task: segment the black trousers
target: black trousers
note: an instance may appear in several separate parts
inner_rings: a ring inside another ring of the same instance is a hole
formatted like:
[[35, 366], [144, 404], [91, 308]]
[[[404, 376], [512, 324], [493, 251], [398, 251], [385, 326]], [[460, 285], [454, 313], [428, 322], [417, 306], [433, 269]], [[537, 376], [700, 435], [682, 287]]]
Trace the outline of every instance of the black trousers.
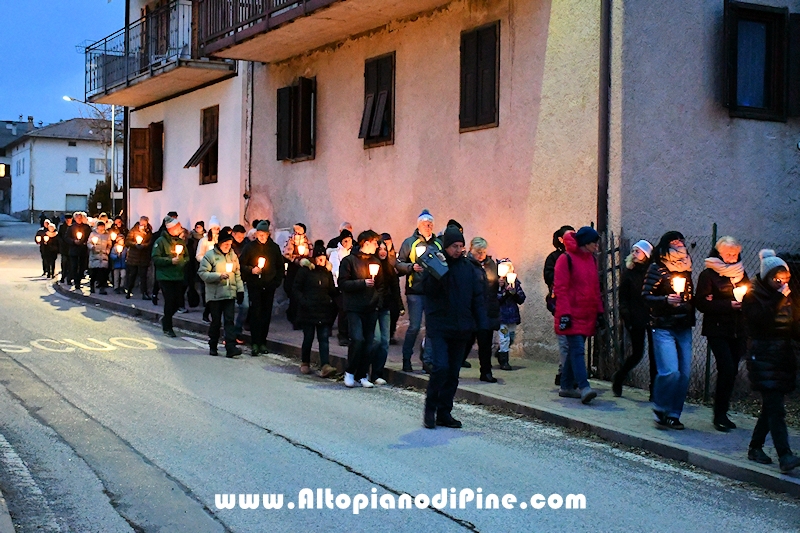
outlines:
[[433, 336], [430, 331], [426, 337], [426, 342], [431, 344], [431, 359], [432, 369], [426, 394], [425, 411], [431, 413], [435, 412], [437, 417], [446, 417], [452, 412], [453, 402], [459, 381], [459, 375], [464, 356], [465, 348], [469, 340], [469, 333], [462, 336], [445, 337]]
[[739, 368], [739, 362], [744, 356], [746, 349], [746, 339], [742, 337], [731, 338], [727, 337], [707, 337], [707, 341], [716, 362], [717, 370], [717, 380], [714, 403], [714, 417], [726, 415], [729, 409], [730, 402]]
[[49, 252], [46, 252], [43, 257], [44, 261], [45, 270], [45, 274], [51, 278], [53, 278], [55, 273], [55, 266], [57, 258], [57, 254]]
[[343, 295], [339, 294], [334, 298], [337, 308], [337, 327], [338, 331], [337, 336], [338, 340], [347, 340], [349, 337], [349, 331], [347, 314], [344, 310], [343, 303]]
[[210, 308], [211, 321], [209, 329], [209, 345], [214, 348], [218, 347], [218, 343], [220, 336], [220, 328], [224, 326], [224, 336], [226, 344], [226, 348], [229, 353], [236, 347], [236, 339], [234, 327], [235, 299], [226, 299], [224, 300], [212, 300], [207, 302]]
[[108, 285], [108, 268], [90, 268], [90, 287], [92, 288], [96, 287], [101, 289], [105, 289]]
[[250, 328], [251, 334], [252, 344], [256, 345], [265, 346], [270, 327], [275, 291], [275, 289], [259, 287], [254, 284], [248, 284]]
[[655, 377], [657, 373], [652, 336], [652, 330], [648, 328], [627, 328], [631, 339], [632, 351], [631, 356], [625, 359], [617, 376], [620, 383], [624, 382], [628, 375], [642, 360], [644, 353], [644, 346], [645, 334], [647, 337], [648, 345], [648, 349], [650, 381], [650, 392], [652, 393]]
[[126, 288], [127, 292], [132, 292], [137, 278], [139, 279], [142, 296], [148, 295], [147, 286], [147, 281], [149, 265], [145, 266], [131, 265], [127, 265], [126, 270]]
[[464, 356], [463, 360], [465, 362], [476, 341], [478, 345], [478, 354], [480, 366], [480, 374], [485, 375], [491, 373], [492, 368], [491, 364], [492, 350], [493, 330], [479, 330], [473, 334], [467, 342], [464, 352]]
[[40, 245], [40, 255], [42, 263], [43, 276], [48, 274], [47, 262], [48, 264], [47, 255], [44, 246]]
[[70, 284], [72, 279], [71, 274], [71, 270], [70, 255], [61, 253], [61, 281]]
[[784, 393], [777, 391], [762, 391], [762, 408], [751, 438], [750, 447], [759, 448], [763, 448], [767, 434], [771, 433], [774, 446], [779, 457], [792, 453], [788, 441], [788, 433], [785, 421]]
[[369, 355], [370, 343], [373, 341], [378, 315], [377, 311], [362, 313], [348, 312], [347, 317], [349, 332], [348, 358], [346, 372], [354, 375], [356, 381], [366, 377], [370, 362]]
[[400, 305], [393, 297], [389, 306], [390, 316], [390, 326], [389, 335], [390, 339], [394, 338], [396, 331], [396, 326], [400, 316]]
[[88, 261], [84, 263], [84, 259], [82, 255], [72, 255], [70, 258], [70, 274], [71, 280], [75, 287], [79, 288], [83, 277], [87, 267]]
[[183, 298], [184, 286], [182, 281], [160, 281], [160, 285], [163, 293], [164, 305], [164, 314], [162, 322], [162, 327], [164, 331], [170, 331], [173, 327], [173, 317], [179, 308], [183, 306]]

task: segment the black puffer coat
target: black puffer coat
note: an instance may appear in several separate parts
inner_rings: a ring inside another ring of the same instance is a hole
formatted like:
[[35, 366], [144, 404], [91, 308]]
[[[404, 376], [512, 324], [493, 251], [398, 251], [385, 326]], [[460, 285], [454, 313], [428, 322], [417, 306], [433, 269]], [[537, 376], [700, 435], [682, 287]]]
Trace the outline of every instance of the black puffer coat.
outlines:
[[[692, 299], [693, 291], [691, 272], [671, 273], [661, 262], [653, 262], [648, 268], [642, 290], [642, 295], [650, 309], [650, 326], [659, 329], [681, 329], [690, 328], [695, 325], [695, 312]], [[682, 277], [686, 279], [685, 289], [683, 293], [684, 302], [677, 306], [673, 306], [667, 302], [668, 295], [676, 293], [671, 286], [673, 277]]]
[[452, 258], [445, 254], [449, 271], [439, 281], [427, 272], [423, 272], [424, 306], [427, 334], [432, 337], [466, 337], [475, 330], [489, 329], [485, 307], [484, 283], [482, 269], [466, 257]]
[[338, 294], [338, 290], [334, 284], [333, 277], [330, 271], [325, 267], [311, 264], [300, 268], [295, 278], [292, 293], [298, 302], [297, 323], [311, 325], [330, 324], [336, 312], [334, 299]]
[[797, 339], [798, 327], [798, 318], [793, 311], [791, 299], [769, 286], [756, 276], [752, 290], [748, 291], [743, 300], [743, 311], [748, 339], [747, 366], [752, 389], [756, 391], [777, 391], [787, 393], [793, 391], [796, 385], [796, 357], [792, 348], [791, 340], [793, 336]]
[[477, 266], [482, 268], [484, 275], [483, 277], [485, 285], [484, 291], [485, 297], [485, 307], [488, 321], [489, 329], [494, 330], [499, 330], [501, 322], [500, 319], [500, 302], [497, 296], [499, 288], [499, 276], [497, 270], [497, 265], [491, 256], [487, 256], [482, 263], [474, 259], [470, 253], [467, 257]]
[[635, 263], [633, 269], [623, 268], [622, 273], [619, 291], [619, 305], [621, 318], [623, 319], [625, 326], [631, 329], [644, 329], [648, 326], [650, 313], [649, 307], [642, 294], [642, 290], [649, 263]]
[[[735, 301], [733, 293], [734, 286], [730, 278], [722, 276], [711, 268], [707, 268], [699, 275], [695, 296], [695, 306], [703, 315], [702, 335], [707, 337], [712, 336], [732, 338], [744, 336], [744, 318], [741, 310], [732, 309], [731, 303]], [[750, 282], [746, 274], [743, 279], [736, 286], [746, 285]], [[711, 300], [707, 300], [710, 295]]]
[[352, 253], [343, 259], [340, 265], [338, 280], [339, 287], [343, 293], [343, 303], [345, 312], [367, 313], [379, 310], [383, 305], [382, 299], [385, 294], [382, 276], [376, 276], [374, 287], [366, 287], [365, 279], [372, 279], [368, 269], [370, 264], [380, 264], [379, 260], [375, 255], [364, 254], [360, 252]]

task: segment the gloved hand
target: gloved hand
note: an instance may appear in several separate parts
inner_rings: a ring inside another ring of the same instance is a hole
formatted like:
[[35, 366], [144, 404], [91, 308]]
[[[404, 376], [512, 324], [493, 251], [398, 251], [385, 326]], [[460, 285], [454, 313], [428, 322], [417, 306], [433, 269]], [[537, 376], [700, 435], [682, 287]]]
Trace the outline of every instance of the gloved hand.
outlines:
[[560, 331], [564, 331], [570, 327], [571, 323], [571, 318], [569, 315], [565, 315], [561, 317], [559, 325], [559, 329]]
[[236, 295], [236, 301], [238, 305], [242, 305], [244, 301], [244, 292], [237, 292]]

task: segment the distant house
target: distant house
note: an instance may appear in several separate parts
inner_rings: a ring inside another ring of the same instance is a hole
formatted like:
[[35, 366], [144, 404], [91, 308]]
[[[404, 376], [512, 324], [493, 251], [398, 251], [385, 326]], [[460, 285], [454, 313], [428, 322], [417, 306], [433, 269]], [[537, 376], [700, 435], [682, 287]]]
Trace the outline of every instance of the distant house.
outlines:
[[[88, 201], [90, 191], [101, 181], [105, 180], [111, 171], [110, 121], [98, 119], [75, 118], [29, 131], [9, 144], [5, 151], [10, 158], [12, 180], [10, 213], [23, 219], [32, 219], [41, 211], [56, 215], [77, 210], [89, 210]], [[121, 161], [123, 149], [121, 141], [117, 146], [117, 161]]]
[[34, 128], [33, 123], [33, 117], [28, 116], [28, 122], [21, 121], [0, 121], [0, 213], [7, 214], [11, 214], [11, 195], [12, 177], [11, 152], [8, 148], [12, 143]]

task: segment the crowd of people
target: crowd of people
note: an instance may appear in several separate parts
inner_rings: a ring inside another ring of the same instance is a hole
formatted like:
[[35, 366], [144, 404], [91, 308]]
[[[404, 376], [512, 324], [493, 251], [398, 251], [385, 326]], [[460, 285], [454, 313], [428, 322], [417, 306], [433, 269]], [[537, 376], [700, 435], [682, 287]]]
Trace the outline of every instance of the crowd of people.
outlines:
[[[61, 254], [61, 282], [79, 288], [88, 271], [90, 291], [105, 294], [108, 286], [130, 299], [138, 282], [141, 297], [157, 304], [159, 291], [164, 298], [163, 333], [173, 337], [173, 314], [202, 304], [204, 320], [209, 322], [209, 353], [217, 356], [222, 333], [227, 358], [240, 356], [243, 330], [249, 323], [254, 357], [265, 353], [276, 291], [282, 286], [288, 298], [287, 319], [303, 334], [300, 373], [311, 374], [311, 350], [316, 336], [319, 354], [317, 376], [332, 377], [336, 372], [329, 359], [329, 338], [336, 323], [338, 342], [349, 349], [343, 385], [369, 388], [387, 383], [383, 375], [389, 345], [394, 343], [398, 318], [406, 313], [409, 323], [402, 344], [402, 371], [413, 372], [412, 355], [417, 348], [424, 372], [430, 374], [423, 419], [425, 428], [462, 426], [451, 414], [461, 368], [469, 366], [468, 355], [476, 343], [482, 381], [496, 384], [491, 359], [496, 356], [499, 369], [510, 370], [509, 355], [525, 294], [510, 260], [492, 258], [487, 252], [490, 243], [478, 236], [466, 241], [461, 224], [451, 219], [437, 236], [432, 213], [423, 210], [412, 233], [396, 251], [390, 234], [366, 230], [355, 236], [352, 226], [344, 221], [334, 239], [310, 241], [304, 224], [296, 223], [282, 250], [273, 239], [270, 220], [255, 220], [250, 231], [239, 225], [222, 227], [216, 217], [184, 230], [176, 212], [169, 212], [155, 232], [144, 215], [129, 231], [119, 216], [111, 222], [103, 213], [91, 224], [85, 213], [68, 214], [60, 228], [46, 219], [35, 237], [41, 248], [43, 275], [54, 278], [56, 257]], [[681, 232], [669, 231], [654, 245], [643, 239], [635, 243], [626, 261], [619, 288], [620, 317], [631, 338], [632, 352], [612, 378], [612, 393], [621, 397], [628, 373], [643, 359], [646, 340], [650, 365], [650, 398], [657, 428], [683, 430], [681, 418], [691, 376], [692, 338], [696, 310], [703, 314], [703, 329], [718, 369], [712, 425], [723, 433], [737, 428], [727, 415], [741, 358], [746, 358], [752, 388], [762, 394], [762, 411], [751, 439], [748, 458], [767, 465], [773, 461], [762, 449], [768, 433], [772, 435], [782, 472], [798, 467], [800, 459], [790, 451], [783, 398], [796, 387], [795, 359], [790, 340], [800, 337], [800, 311], [791, 294], [789, 266], [771, 250], [762, 250], [760, 270], [751, 281], [741, 263], [741, 246], [733, 237], [722, 237], [714, 246], [696, 283], [692, 278], [692, 260]], [[585, 356], [586, 341], [603, 326], [604, 311], [596, 259], [601, 236], [591, 227], [563, 226], [553, 234], [554, 251], [545, 260], [546, 307], [552, 314], [559, 347], [558, 395], [590, 404], [597, 394], [589, 384]], [[148, 270], [155, 268], [154, 283], [149, 287]], [[420, 344], [419, 334], [424, 319], [427, 331]]]

